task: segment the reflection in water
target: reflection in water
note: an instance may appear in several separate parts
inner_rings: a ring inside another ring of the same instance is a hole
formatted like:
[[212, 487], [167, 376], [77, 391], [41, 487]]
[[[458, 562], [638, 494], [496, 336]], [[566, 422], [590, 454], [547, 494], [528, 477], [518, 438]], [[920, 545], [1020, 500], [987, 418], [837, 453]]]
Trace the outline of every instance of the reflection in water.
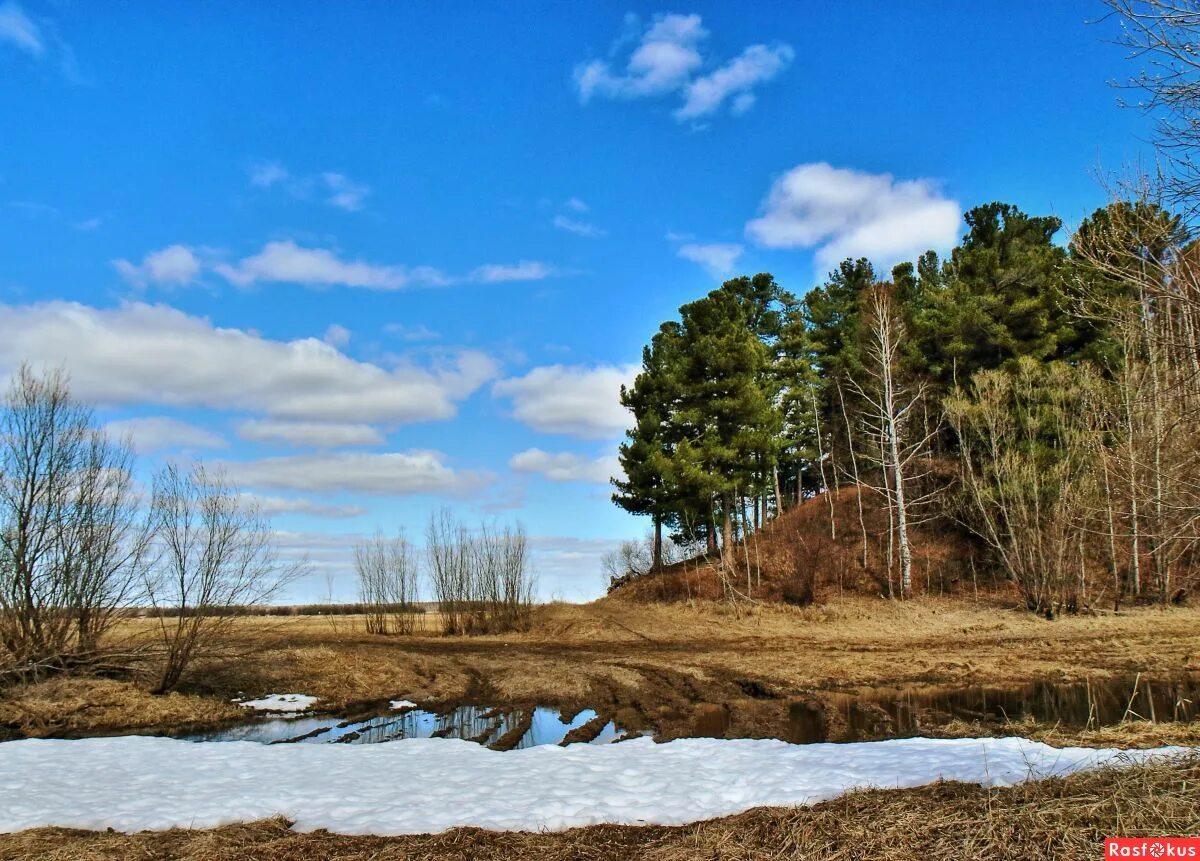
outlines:
[[[464, 706], [443, 714], [416, 709], [351, 720], [336, 717], [284, 718], [262, 720], [216, 731], [185, 737], [191, 741], [252, 741], [262, 743], [332, 743], [369, 744], [411, 738], [448, 738], [469, 740], [485, 745], [493, 745], [528, 718], [529, 726], [512, 749], [559, 744], [569, 732], [585, 725], [597, 717], [596, 711], [587, 708], [573, 715], [564, 715], [551, 708], [537, 707], [530, 713], [528, 709], [501, 709], [473, 706]], [[589, 742], [595, 744], [612, 742], [624, 734], [609, 720]]]
[[797, 743], [828, 741], [860, 741], [917, 735], [924, 729], [956, 719], [998, 723], [1029, 718], [1076, 728], [1098, 727], [1120, 723], [1124, 720], [1145, 720], [1159, 722], [1189, 721], [1200, 717], [1200, 677], [1184, 677], [1163, 681], [1129, 677], [1067, 684], [1041, 682], [1018, 688], [1006, 689], [976, 687], [955, 689], [917, 688], [874, 689], [858, 694], [821, 694], [821, 705], [799, 702], [790, 704], [787, 740]]

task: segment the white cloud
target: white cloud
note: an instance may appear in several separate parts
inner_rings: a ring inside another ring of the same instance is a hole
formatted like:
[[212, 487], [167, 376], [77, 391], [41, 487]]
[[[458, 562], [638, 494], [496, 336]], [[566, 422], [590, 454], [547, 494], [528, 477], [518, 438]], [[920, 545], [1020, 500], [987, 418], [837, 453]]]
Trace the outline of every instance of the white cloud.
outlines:
[[631, 385], [639, 367], [633, 364], [621, 366], [600, 365], [595, 367], [556, 365], [535, 368], [523, 376], [504, 379], [495, 383], [492, 390], [494, 395], [511, 399], [515, 418], [535, 430], [545, 433], [563, 434], [583, 438], [609, 438], [623, 431], [629, 423], [628, 412], [620, 405], [619, 396], [621, 384]]
[[323, 337], [324, 342], [333, 346], [338, 347], [345, 346], [351, 339], [352, 334], [349, 329], [337, 323], [333, 323], [328, 326]]
[[678, 256], [703, 266], [712, 277], [721, 277], [732, 273], [743, 250], [743, 246], [739, 244], [716, 243], [712, 244], [687, 244], [680, 247], [677, 252]]
[[348, 518], [360, 516], [368, 512], [366, 508], [354, 505], [336, 505], [323, 503], [303, 497], [282, 497], [244, 492], [240, 495], [247, 503], [255, 507], [263, 515], [269, 517], [284, 514], [302, 514], [316, 517], [333, 518]]
[[261, 188], [268, 188], [288, 180], [290, 175], [287, 169], [277, 161], [265, 161], [254, 164], [250, 170], [250, 181], [253, 186]]
[[274, 457], [242, 462], [215, 462], [238, 484], [249, 487], [262, 487], [321, 493], [350, 492], [389, 496], [423, 494], [459, 496], [477, 491], [492, 481], [490, 474], [475, 472], [457, 472], [444, 462], [444, 455], [437, 451], [415, 450], [407, 452], [372, 453], [362, 452], [333, 452]]
[[148, 453], [156, 451], [199, 448], [212, 449], [227, 448], [227, 443], [221, 436], [204, 428], [172, 418], [156, 416], [116, 420], [108, 423], [104, 428], [111, 437], [119, 439], [129, 439], [135, 450], [142, 453]]
[[564, 206], [568, 209], [575, 212], [584, 213], [589, 211], [589, 205], [578, 197], [571, 197], [565, 202]]
[[928, 179], [896, 181], [891, 174], [874, 174], [839, 168], [823, 162], [797, 165], [775, 181], [762, 207], [762, 215], [746, 223], [746, 234], [754, 243], [771, 248], [815, 248], [815, 259], [819, 268], [829, 269], [847, 257], [865, 256], [883, 267], [912, 258], [926, 250], [952, 247], [960, 230], [961, 208], [958, 202], [943, 196], [935, 183]]
[[558, 214], [552, 221], [553, 226], [561, 230], [586, 238], [599, 238], [605, 235], [605, 231], [593, 224]]
[[325, 202], [331, 205], [349, 211], [357, 211], [362, 209], [364, 199], [370, 192], [370, 188], [365, 185], [353, 182], [343, 174], [334, 172], [324, 172], [321, 177], [330, 193]]
[[469, 276], [469, 280], [484, 283], [496, 283], [514, 281], [525, 281], [540, 280], [553, 276], [555, 272], [554, 268], [542, 262], [522, 260], [514, 264], [486, 264], [476, 268]]
[[701, 43], [709, 36], [699, 15], [666, 14], [658, 16], [647, 26], [641, 27], [636, 17], [626, 20], [638, 29], [631, 40], [618, 40], [618, 47], [624, 47], [623, 42], [632, 41], [634, 46], [623, 69], [617, 69], [609, 61], [595, 60], [577, 65], [574, 77], [580, 100], [585, 104], [594, 97], [629, 99], [680, 93], [684, 103], [673, 113], [678, 121], [694, 120], [717, 113], [728, 100], [733, 114], [745, 113], [754, 103], [753, 88], [776, 77], [793, 60], [794, 52], [789, 45], [770, 46], [759, 44], [748, 46], [737, 57], [705, 74], [700, 71], [712, 62], [701, 53]]
[[10, 0], [0, 4], [0, 42], [7, 42], [36, 58], [40, 58], [44, 55], [46, 48], [45, 40], [39, 27], [26, 14], [20, 5]]
[[623, 73], [614, 71], [608, 62], [597, 60], [580, 65], [574, 73], [581, 100], [585, 103], [596, 95], [612, 98], [633, 98], [666, 94], [682, 87], [704, 62], [696, 45], [707, 35], [699, 15], [666, 14], [658, 17], [643, 33], [639, 43], [632, 52]]
[[553, 481], [564, 482], [573, 482], [578, 481], [608, 485], [612, 477], [622, 474], [617, 456], [608, 456], [591, 459], [572, 453], [550, 453], [537, 448], [532, 448], [514, 455], [509, 461], [510, 468], [517, 472], [540, 474]]
[[685, 102], [675, 113], [676, 118], [682, 120], [696, 119], [716, 112], [728, 98], [733, 97], [732, 113], [739, 115], [752, 107], [755, 99], [752, 88], [773, 78], [789, 65], [795, 53], [788, 45], [769, 46], [757, 44], [747, 47], [738, 57], [707, 75], [697, 78], [687, 85], [684, 91]]
[[201, 270], [201, 262], [192, 249], [184, 245], [174, 244], [157, 251], [148, 253], [139, 264], [134, 264], [124, 259], [113, 260], [113, 265], [122, 277], [135, 287], [142, 288], [152, 285], [171, 287], [187, 286], [197, 278]]
[[301, 422], [260, 419], [242, 421], [237, 428], [237, 433], [240, 438], [251, 441], [271, 443], [280, 442], [294, 446], [317, 447], [338, 447], [382, 445], [385, 441], [384, 435], [377, 429], [367, 424], [328, 422]]
[[398, 290], [414, 285], [444, 285], [449, 280], [439, 271], [430, 267], [409, 268], [371, 264], [360, 260], [343, 260], [327, 249], [301, 247], [291, 240], [268, 242], [258, 254], [245, 258], [235, 264], [217, 264], [214, 269], [234, 285], [245, 287], [261, 282], [284, 282], [316, 287], [331, 286], [345, 286], [387, 291]]
[[175, 407], [194, 406], [249, 412], [295, 421], [378, 422], [396, 423], [449, 418], [456, 413], [456, 403], [496, 376], [498, 363], [486, 354], [463, 350], [425, 368], [404, 362], [391, 369], [354, 360], [314, 337], [282, 342], [238, 329], [215, 327], [211, 322], [160, 304], [129, 303], [103, 310], [76, 303], [56, 301], [28, 305], [0, 306], [0, 367], [9, 370], [24, 359], [39, 367], [66, 366], [75, 392], [82, 397], [105, 404], [158, 404]]

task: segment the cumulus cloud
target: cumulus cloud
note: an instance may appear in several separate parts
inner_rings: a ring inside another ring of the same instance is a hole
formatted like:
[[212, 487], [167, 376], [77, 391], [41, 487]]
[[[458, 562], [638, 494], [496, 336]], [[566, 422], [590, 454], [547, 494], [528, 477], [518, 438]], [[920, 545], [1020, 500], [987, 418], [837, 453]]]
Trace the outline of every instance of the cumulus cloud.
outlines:
[[788, 45], [769, 46], [758, 44], [746, 48], [738, 57], [710, 73], [692, 81], [684, 89], [684, 103], [674, 114], [678, 120], [694, 120], [717, 112], [728, 99], [732, 99], [731, 112], [738, 116], [752, 107], [756, 98], [752, 90], [757, 85], [771, 80], [790, 64], [795, 53]]
[[357, 211], [362, 209], [364, 199], [370, 192], [370, 188], [366, 185], [353, 182], [343, 174], [334, 172], [326, 172], [321, 175], [328, 192], [325, 203], [347, 211]]
[[227, 442], [219, 435], [199, 426], [168, 417], [155, 416], [116, 420], [108, 423], [104, 428], [111, 437], [119, 439], [128, 439], [136, 451], [144, 453], [166, 450], [191, 449], [195, 448], [214, 449], [227, 448]]
[[527, 281], [540, 280], [550, 277], [555, 274], [554, 268], [542, 262], [522, 260], [514, 264], [486, 264], [478, 267], [468, 276], [469, 280], [482, 283], [496, 283], [514, 281]]
[[144, 288], [151, 285], [170, 287], [180, 287], [189, 285], [199, 276], [202, 264], [200, 260], [192, 249], [185, 245], [175, 244], [147, 254], [139, 265], [124, 259], [113, 260], [113, 265], [122, 278], [135, 287]]
[[344, 286], [386, 291], [399, 290], [412, 285], [440, 285], [448, 283], [446, 276], [432, 267], [423, 266], [412, 268], [373, 264], [360, 260], [344, 260], [328, 249], [301, 247], [291, 240], [268, 242], [259, 253], [245, 258], [235, 264], [217, 264], [213, 269], [232, 284], [243, 287], [262, 282], [278, 282], [295, 283], [313, 287]]
[[351, 492], [385, 496], [419, 495], [462, 496], [478, 491], [492, 481], [492, 476], [486, 473], [455, 470], [445, 463], [445, 456], [438, 451], [414, 450], [406, 452], [371, 453], [363, 452], [330, 452], [272, 457], [250, 461], [226, 461], [217, 463], [234, 481], [243, 486], [322, 493]]
[[532, 448], [514, 455], [509, 461], [509, 467], [516, 472], [539, 474], [553, 481], [564, 482], [585, 482], [609, 485], [611, 477], [621, 475], [619, 462], [616, 456], [608, 456], [591, 459], [572, 453], [550, 453], [537, 448]]
[[743, 245], [726, 243], [702, 244], [689, 243], [682, 246], [677, 250], [677, 256], [703, 266], [709, 274], [716, 278], [732, 274], [739, 258], [743, 251]]
[[620, 385], [631, 385], [639, 366], [631, 364], [620, 366], [601, 365], [597, 367], [557, 365], [538, 367], [522, 376], [496, 381], [492, 390], [494, 395], [511, 399], [513, 416], [519, 421], [539, 432], [561, 434], [583, 438], [610, 438], [624, 430], [630, 421], [627, 412], [619, 402]]
[[897, 180], [890, 174], [873, 174], [837, 167], [823, 162], [797, 165], [775, 181], [761, 208], [762, 214], [745, 225], [746, 236], [759, 245], [771, 248], [814, 248], [817, 265], [828, 270], [847, 257], [866, 257], [883, 267], [908, 259], [928, 250], [953, 246], [960, 227], [961, 208], [958, 202], [943, 196], [935, 183], [929, 179]]
[[46, 52], [46, 42], [40, 28], [23, 10], [21, 6], [11, 0], [0, 4], [0, 42], [8, 43], [36, 58], [41, 58]]
[[[673, 114], [680, 121], [697, 120], [717, 113], [728, 101], [731, 113], [742, 114], [754, 104], [754, 87], [773, 79], [791, 63], [794, 53], [790, 46], [754, 44], [747, 47], [734, 59], [717, 66], [702, 54], [701, 47], [708, 34], [699, 15], [664, 14], [656, 17], [646, 26], [633, 17], [626, 20], [634, 29], [632, 39], [618, 40], [618, 47], [624, 49], [630, 41], [634, 45], [623, 67], [604, 60], [592, 60], [576, 66], [574, 77], [580, 100], [585, 104], [593, 98], [629, 99], [679, 94], [684, 102]], [[712, 71], [701, 73], [706, 66]]]
[[561, 230], [586, 238], [599, 238], [605, 235], [604, 230], [590, 223], [577, 219], [573, 219], [561, 214], [557, 214], [552, 221], [553, 226]]
[[255, 507], [262, 514], [269, 517], [285, 514], [302, 514], [315, 517], [330, 518], [348, 518], [360, 516], [368, 512], [362, 506], [329, 504], [302, 497], [284, 497], [243, 492], [240, 497], [247, 503]]
[[27, 305], [0, 305], [0, 366], [9, 370], [24, 359], [43, 367], [65, 366], [71, 376], [73, 390], [83, 398], [110, 405], [151, 403], [175, 407], [205, 407], [254, 413], [294, 421], [373, 422], [400, 423], [453, 417], [457, 402], [496, 376], [499, 364], [487, 355], [469, 350], [447, 355], [427, 368], [404, 362], [390, 369], [352, 359], [316, 338], [276, 341], [244, 330], [216, 327], [209, 321], [163, 305], [130, 303], [104, 310], [72, 302], [54, 301]]
[[301, 447], [337, 447], [382, 445], [385, 441], [383, 434], [377, 429], [367, 424], [328, 422], [301, 422], [260, 419], [242, 421], [237, 428], [237, 435], [244, 440], [262, 443], [281, 443]]
[[575, 78], [581, 101], [585, 103], [595, 96], [614, 98], [632, 98], [666, 94], [680, 89], [703, 63], [697, 44], [708, 35], [699, 15], [666, 14], [658, 17], [644, 32], [630, 55], [623, 72], [614, 71], [610, 63], [596, 59], [576, 67]]

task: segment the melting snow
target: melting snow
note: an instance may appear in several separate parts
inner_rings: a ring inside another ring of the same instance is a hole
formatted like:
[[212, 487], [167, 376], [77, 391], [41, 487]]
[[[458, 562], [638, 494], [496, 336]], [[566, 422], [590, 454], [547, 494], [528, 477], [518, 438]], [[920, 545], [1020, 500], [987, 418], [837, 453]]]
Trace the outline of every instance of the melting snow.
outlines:
[[796, 745], [766, 740], [684, 739], [660, 745], [643, 738], [616, 745], [540, 746], [502, 754], [463, 740], [409, 739], [374, 745], [262, 745], [248, 742], [202, 743], [137, 736], [75, 740], [22, 740], [0, 744], [0, 833], [40, 826], [122, 830], [201, 828], [282, 815], [295, 822], [296, 830], [326, 829], [344, 834], [392, 834], [434, 832], [467, 825], [493, 829], [555, 830], [598, 823], [681, 824], [743, 811], [755, 806], [812, 804], [860, 787], [912, 787], [944, 779], [1000, 786], [1110, 763], [1128, 763], [1182, 750], [1126, 751], [1052, 747], [1023, 739], [906, 739], [864, 743]]
[[299, 694], [272, 694], [256, 700], [244, 701], [239, 704], [243, 707], [265, 712], [300, 712], [308, 710], [318, 701], [317, 697]]
[[391, 710], [412, 709], [418, 708], [417, 704], [407, 699], [396, 700], [390, 701], [389, 705]]

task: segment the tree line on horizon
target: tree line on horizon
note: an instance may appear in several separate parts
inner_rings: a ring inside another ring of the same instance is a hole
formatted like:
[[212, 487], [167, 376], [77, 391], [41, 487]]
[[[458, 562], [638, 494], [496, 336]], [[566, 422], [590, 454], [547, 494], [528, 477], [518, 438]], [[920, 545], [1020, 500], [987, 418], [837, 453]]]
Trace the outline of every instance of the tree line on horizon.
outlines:
[[1197, 244], [1185, 224], [1142, 188], [1093, 214], [1061, 245], [1059, 218], [1026, 214], [1010, 204], [989, 203], [966, 212], [964, 238], [944, 259], [931, 251], [880, 274], [867, 259], [846, 259], [819, 285], [798, 298], [767, 273], [735, 278], [679, 309], [679, 317], [662, 323], [643, 351], [640, 374], [620, 395], [633, 420], [618, 454], [625, 476], [615, 481], [614, 503], [652, 520], [651, 567], [661, 568], [665, 529], [676, 542], [700, 544], [719, 564], [727, 595], [735, 596], [732, 547], [791, 506], [845, 484], [875, 492], [887, 511], [885, 590], [900, 597], [912, 593], [913, 524], [934, 518], [966, 528], [995, 573], [1015, 583], [1031, 610], [1052, 613], [1130, 598], [1179, 599], [1196, 581], [1200, 515], [1200, 292]]

